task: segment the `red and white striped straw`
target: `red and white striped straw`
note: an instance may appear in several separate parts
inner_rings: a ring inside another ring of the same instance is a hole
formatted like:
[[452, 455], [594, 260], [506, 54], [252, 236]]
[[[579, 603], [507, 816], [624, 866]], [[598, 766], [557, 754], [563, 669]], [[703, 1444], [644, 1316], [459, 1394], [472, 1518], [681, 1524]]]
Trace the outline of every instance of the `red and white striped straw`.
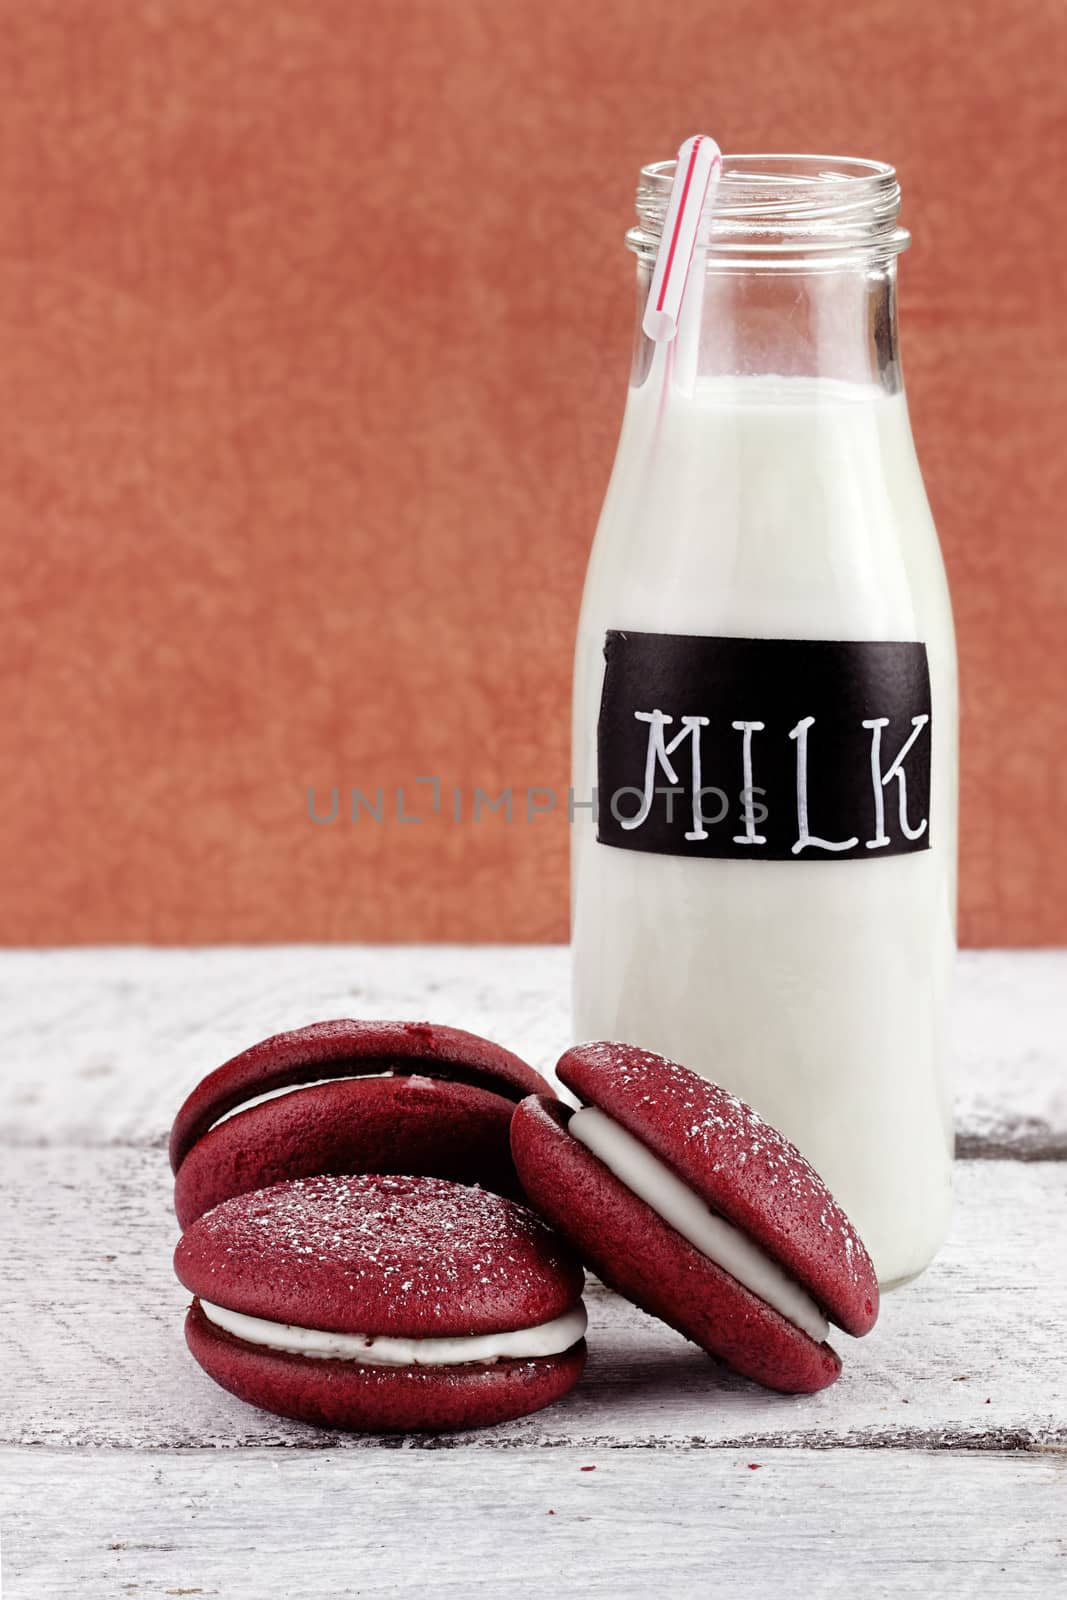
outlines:
[[668, 202], [651, 286], [642, 324], [645, 334], [654, 341], [671, 341], [677, 333], [683, 298], [697, 237], [700, 220], [708, 195], [721, 177], [722, 159], [718, 144], [708, 136], [698, 135], [684, 142], [678, 152], [675, 175]]

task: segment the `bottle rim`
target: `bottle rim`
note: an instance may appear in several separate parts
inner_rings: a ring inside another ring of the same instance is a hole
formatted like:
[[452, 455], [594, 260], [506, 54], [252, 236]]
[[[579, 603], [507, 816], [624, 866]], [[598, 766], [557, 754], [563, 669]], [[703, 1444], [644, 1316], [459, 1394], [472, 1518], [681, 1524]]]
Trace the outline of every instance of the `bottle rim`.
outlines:
[[[789, 265], [808, 259], [823, 266], [859, 256], [888, 261], [907, 248], [911, 237], [898, 223], [901, 190], [895, 169], [886, 163], [850, 157], [778, 153], [724, 154], [721, 181], [712, 191], [700, 233], [710, 264], [744, 262], [762, 266]], [[627, 245], [641, 256], [653, 256], [658, 247], [676, 164], [673, 160], [647, 164], [641, 171], [636, 200], [638, 223], [627, 234]]]

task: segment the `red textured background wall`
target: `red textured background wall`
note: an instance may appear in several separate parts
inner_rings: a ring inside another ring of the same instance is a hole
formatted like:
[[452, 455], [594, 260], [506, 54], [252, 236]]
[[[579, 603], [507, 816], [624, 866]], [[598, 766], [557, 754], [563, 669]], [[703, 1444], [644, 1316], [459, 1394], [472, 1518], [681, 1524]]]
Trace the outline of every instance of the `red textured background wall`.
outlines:
[[0, 479], [4, 941], [564, 938], [566, 929], [566, 822], [507, 820], [312, 824], [306, 790], [405, 785], [414, 810], [416, 776], [439, 775], [448, 790], [566, 783], [571, 642], [587, 548], [610, 464], [628, 365], [632, 276], [622, 245], [637, 168], [704, 127], [728, 149], [815, 149], [889, 159], [899, 165], [916, 246], [903, 263], [903, 343], [914, 422], [953, 585], [960, 636], [964, 707], [961, 933], [972, 944], [1067, 940], [1067, 853], [1060, 841], [1065, 792], [1067, 358], [1062, 305], [1063, 198], [1047, 153], [1063, 136], [1061, 0], [938, 6], [922, 0], [648, 4], [434, 0], [393, 5], [307, 0], [0, 0]]

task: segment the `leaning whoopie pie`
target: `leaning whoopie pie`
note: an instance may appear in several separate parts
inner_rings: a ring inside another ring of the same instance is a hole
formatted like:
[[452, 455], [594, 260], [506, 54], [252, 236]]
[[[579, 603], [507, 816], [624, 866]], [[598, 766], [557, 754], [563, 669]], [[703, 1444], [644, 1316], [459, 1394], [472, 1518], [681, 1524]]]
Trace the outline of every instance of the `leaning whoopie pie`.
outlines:
[[237, 1055], [206, 1077], [184, 1102], [175, 1120], [170, 1142], [171, 1165], [175, 1175], [175, 1209], [183, 1228], [220, 1201], [288, 1179], [321, 1174], [393, 1172], [444, 1177], [465, 1183], [477, 1183], [509, 1195], [520, 1195], [509, 1149], [509, 1125], [516, 1103], [530, 1093], [550, 1092], [547, 1082], [523, 1061], [495, 1043], [462, 1030], [425, 1023], [338, 1020], [322, 1022], [268, 1038]]
[[178, 1278], [195, 1296], [186, 1321], [186, 1340], [195, 1359], [216, 1382], [245, 1401], [279, 1415], [334, 1428], [364, 1431], [449, 1430], [494, 1424], [538, 1410], [564, 1395], [580, 1377], [586, 1356], [582, 1269], [564, 1242], [530, 1211], [494, 1193], [434, 1178], [363, 1175], [294, 1180], [227, 1200], [195, 1221], [183, 1235], [174, 1257]]
[[826, 1341], [829, 1320], [854, 1336], [867, 1333], [878, 1316], [879, 1296], [873, 1265], [858, 1235], [813, 1168], [790, 1142], [741, 1101], [690, 1070], [637, 1047], [603, 1042], [574, 1047], [559, 1060], [557, 1075], [584, 1103], [577, 1112], [543, 1095], [525, 1100], [513, 1117], [511, 1147], [530, 1204], [560, 1229], [602, 1279], [640, 1307], [663, 1320], [740, 1373], [777, 1391], [815, 1392], [836, 1380], [842, 1363]]

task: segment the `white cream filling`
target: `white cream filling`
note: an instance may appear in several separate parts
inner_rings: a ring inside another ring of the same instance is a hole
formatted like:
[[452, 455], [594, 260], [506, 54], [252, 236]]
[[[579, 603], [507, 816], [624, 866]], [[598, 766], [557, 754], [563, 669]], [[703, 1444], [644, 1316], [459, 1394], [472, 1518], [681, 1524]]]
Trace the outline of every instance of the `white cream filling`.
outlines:
[[251, 1097], [236, 1104], [223, 1113], [212, 1122], [208, 1132], [242, 1112], [271, 1100], [331, 1083], [358, 1081], [366, 1079], [399, 1076], [392, 1072], [377, 1072], [379, 1073], [350, 1074], [334, 1077], [326, 1077], [295, 1084], [287, 1084]]
[[377, 1366], [430, 1366], [493, 1362], [502, 1359], [529, 1359], [563, 1353], [583, 1338], [588, 1323], [584, 1304], [549, 1322], [526, 1329], [485, 1335], [420, 1338], [334, 1333], [279, 1323], [228, 1310], [201, 1299], [200, 1306], [208, 1320], [241, 1340], [267, 1348], [320, 1359], [348, 1360]]
[[[423, 1078], [438, 1082], [467, 1084], [468, 1080], [457, 1078], [453, 1079], [441, 1078], [430, 1069], [434, 1063], [428, 1062], [424, 1071], [403, 1072], [392, 1070], [369, 1073], [354, 1073], [316, 1079], [294, 1084], [288, 1084], [250, 1097], [232, 1106], [213, 1121], [207, 1131], [211, 1131], [242, 1112], [272, 1100], [328, 1084], [391, 1078]], [[488, 1079], [483, 1083], [469, 1083], [471, 1087], [480, 1087], [505, 1099], [513, 1098], [506, 1083], [494, 1090]]]
[[700, 1252], [814, 1340], [821, 1342], [828, 1336], [829, 1324], [814, 1300], [767, 1255], [740, 1230], [710, 1210], [706, 1203], [632, 1134], [596, 1107], [586, 1106], [574, 1113], [568, 1125], [570, 1133], [596, 1156], [631, 1191]]

